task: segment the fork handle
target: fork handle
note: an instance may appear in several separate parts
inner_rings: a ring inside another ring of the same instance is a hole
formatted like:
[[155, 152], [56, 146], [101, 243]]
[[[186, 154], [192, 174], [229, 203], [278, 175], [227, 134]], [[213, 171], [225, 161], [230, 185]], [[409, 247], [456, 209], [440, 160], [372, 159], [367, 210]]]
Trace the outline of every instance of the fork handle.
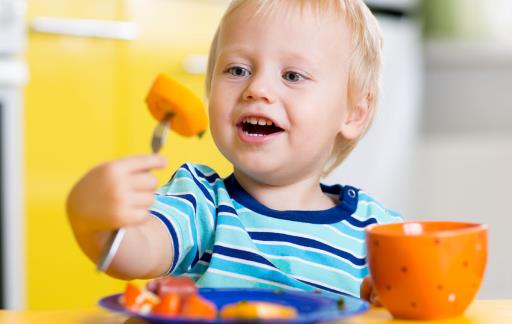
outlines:
[[[124, 228], [120, 228], [111, 233], [101, 257], [98, 261], [96, 265], [98, 271], [105, 272], [110, 265], [119, 247], [124, 236], [126, 230]], [[167, 130], [170, 126], [171, 118], [175, 115], [172, 113], [167, 113], [158, 124], [154, 131], [152, 138], [151, 145], [153, 154], [158, 154], [165, 140]]]
[[110, 236], [104, 249], [101, 257], [97, 263], [97, 271], [105, 272], [109, 267], [118, 249], [125, 234], [126, 230], [125, 228], [119, 228], [110, 234]]

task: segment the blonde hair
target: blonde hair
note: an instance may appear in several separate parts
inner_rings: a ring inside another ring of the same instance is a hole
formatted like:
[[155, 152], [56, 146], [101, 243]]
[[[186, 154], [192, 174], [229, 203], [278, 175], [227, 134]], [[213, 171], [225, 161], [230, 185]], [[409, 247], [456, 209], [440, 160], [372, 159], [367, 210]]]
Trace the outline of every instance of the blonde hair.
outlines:
[[255, 14], [267, 14], [278, 6], [284, 4], [292, 5], [302, 10], [306, 8], [315, 10], [317, 14], [333, 14], [339, 17], [343, 17], [352, 32], [352, 45], [353, 51], [351, 55], [348, 82], [348, 95], [349, 109], [354, 109], [357, 101], [362, 95], [366, 95], [369, 102], [370, 115], [364, 130], [359, 138], [350, 141], [344, 138], [337, 138], [331, 157], [326, 166], [324, 174], [329, 173], [346, 158], [369, 128], [373, 119], [379, 92], [379, 83], [381, 63], [382, 37], [380, 29], [376, 19], [362, 0], [233, 0], [226, 11], [216, 32], [210, 48], [205, 86], [207, 96], [209, 96], [211, 86], [212, 76], [217, 59], [218, 35], [224, 20], [232, 13], [248, 1], [253, 1], [257, 3], [257, 10]]

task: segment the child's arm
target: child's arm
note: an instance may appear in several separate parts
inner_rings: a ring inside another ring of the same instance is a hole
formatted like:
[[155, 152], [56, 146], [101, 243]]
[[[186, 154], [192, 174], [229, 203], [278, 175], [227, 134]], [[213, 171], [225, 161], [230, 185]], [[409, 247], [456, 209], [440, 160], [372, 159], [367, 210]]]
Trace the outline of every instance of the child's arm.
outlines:
[[77, 241], [82, 250], [95, 264], [102, 254], [109, 236], [114, 229], [122, 227], [126, 228], [126, 233], [119, 249], [107, 273], [115, 277], [126, 279], [156, 277], [167, 271], [173, 258], [172, 242], [164, 226], [156, 219], [150, 216], [148, 210], [153, 201], [153, 194], [157, 187], [157, 179], [149, 172], [153, 169], [165, 167], [166, 162], [164, 158], [153, 155], [131, 157], [113, 161], [97, 166], [87, 173], [74, 187], [69, 194], [67, 202], [67, 211], [70, 223]]

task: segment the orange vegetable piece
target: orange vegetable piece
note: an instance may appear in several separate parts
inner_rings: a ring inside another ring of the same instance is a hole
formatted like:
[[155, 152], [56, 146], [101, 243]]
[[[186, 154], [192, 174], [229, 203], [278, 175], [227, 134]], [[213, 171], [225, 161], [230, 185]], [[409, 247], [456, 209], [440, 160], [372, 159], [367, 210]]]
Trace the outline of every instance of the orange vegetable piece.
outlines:
[[151, 312], [153, 314], [161, 316], [177, 316], [180, 312], [181, 300], [180, 296], [176, 293], [168, 293], [162, 297], [159, 303], [154, 306]]
[[288, 319], [295, 318], [297, 315], [295, 308], [278, 304], [267, 302], [256, 302], [242, 301], [237, 303], [231, 304], [224, 306], [220, 313], [220, 317], [224, 319], [256, 320], [259, 319]]
[[164, 74], [159, 74], [155, 80], [146, 98], [146, 102], [153, 117], [159, 121], [162, 120], [167, 113], [173, 113], [170, 124], [172, 129], [181, 135], [189, 137], [200, 134], [206, 130], [208, 122], [205, 108], [201, 99], [196, 96], [193, 92], [176, 81]]
[[126, 286], [125, 290], [123, 294], [120, 298], [120, 303], [126, 308], [130, 310], [135, 312], [146, 313], [150, 312], [154, 305], [158, 303], [158, 297], [145, 290], [142, 290], [136, 285], [134, 283], [128, 282]]
[[217, 314], [217, 309], [215, 304], [203, 298], [199, 294], [191, 295], [184, 301], [182, 310], [180, 315], [186, 318], [207, 319], [212, 320], [216, 318]]

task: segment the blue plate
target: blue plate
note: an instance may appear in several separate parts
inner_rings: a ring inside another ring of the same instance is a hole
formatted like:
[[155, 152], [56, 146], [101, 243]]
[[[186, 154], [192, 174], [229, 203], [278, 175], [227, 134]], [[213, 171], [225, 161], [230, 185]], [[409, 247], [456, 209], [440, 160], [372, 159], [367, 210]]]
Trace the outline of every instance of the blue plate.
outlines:
[[[349, 296], [343, 296], [344, 304], [343, 308], [338, 308], [338, 300], [324, 295], [299, 291], [278, 291], [266, 289], [226, 288], [219, 289], [211, 288], [199, 288], [200, 295], [209, 300], [215, 303], [219, 310], [225, 305], [238, 302], [243, 300], [250, 301], [265, 301], [293, 307], [297, 310], [298, 316], [292, 320], [271, 320], [265, 321], [261, 320], [257, 323], [315, 323], [319, 322], [337, 320], [365, 312], [369, 307], [368, 303], [360, 299]], [[120, 294], [103, 297], [99, 302], [100, 306], [109, 310], [141, 318], [151, 323], [160, 324], [195, 323], [201, 323], [205, 324], [216, 323], [235, 323], [240, 321], [220, 319], [216, 320], [193, 320], [181, 318], [174, 318], [151, 315], [144, 315], [129, 311], [119, 304], [119, 298]]]

